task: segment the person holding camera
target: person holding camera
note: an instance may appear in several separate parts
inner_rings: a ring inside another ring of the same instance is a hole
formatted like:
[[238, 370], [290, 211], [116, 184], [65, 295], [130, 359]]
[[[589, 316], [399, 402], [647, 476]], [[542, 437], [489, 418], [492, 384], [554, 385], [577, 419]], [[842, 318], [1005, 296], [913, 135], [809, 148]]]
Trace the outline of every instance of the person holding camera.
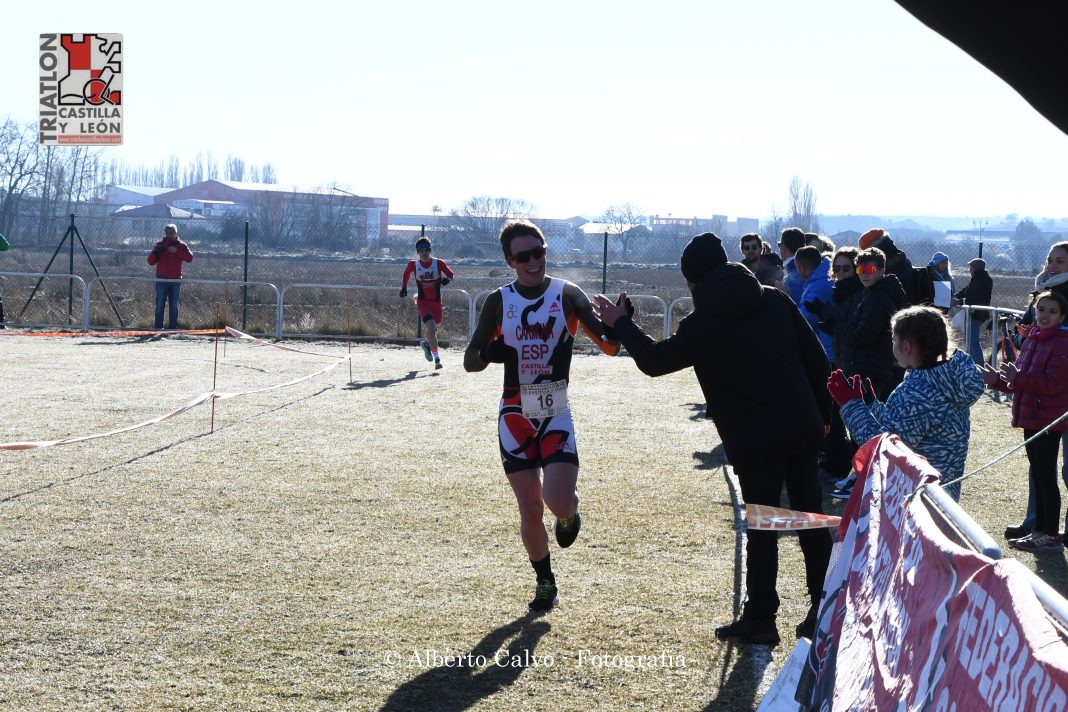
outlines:
[[165, 305], [169, 305], [168, 318], [168, 330], [176, 330], [178, 326], [179, 295], [181, 283], [183, 262], [192, 262], [193, 256], [187, 244], [179, 239], [177, 225], [169, 224], [164, 227], [164, 238], [156, 243], [148, 257], [148, 264], [156, 266], [156, 302], [154, 328], [158, 330], [163, 329], [163, 317]]

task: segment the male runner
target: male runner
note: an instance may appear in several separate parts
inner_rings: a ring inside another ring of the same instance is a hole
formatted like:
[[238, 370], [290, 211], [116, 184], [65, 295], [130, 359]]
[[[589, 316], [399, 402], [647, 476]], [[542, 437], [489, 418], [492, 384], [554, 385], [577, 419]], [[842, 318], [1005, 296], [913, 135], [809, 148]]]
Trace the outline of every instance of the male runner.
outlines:
[[416, 240], [417, 259], [408, 262], [402, 277], [402, 287], [398, 295], [404, 299], [407, 295], [407, 286], [410, 278], [415, 275], [417, 290], [416, 302], [419, 315], [426, 328], [426, 338], [420, 341], [426, 360], [435, 362], [435, 369], [442, 369], [437, 339], [437, 328], [442, 320], [441, 293], [440, 288], [446, 286], [454, 278], [454, 274], [444, 260], [430, 257], [431, 249], [431, 240], [424, 236]]
[[503, 467], [516, 497], [520, 515], [520, 534], [537, 578], [535, 597], [528, 605], [532, 611], [547, 611], [558, 602], [556, 580], [551, 567], [547, 535], [542, 519], [545, 505], [556, 517], [554, 532], [560, 548], [567, 548], [576, 540], [581, 526], [576, 489], [579, 465], [572, 418], [567, 396], [572, 347], [579, 322], [606, 354], [615, 355], [619, 350], [618, 342], [606, 340], [604, 327], [594, 315], [589, 299], [577, 285], [546, 275], [546, 245], [540, 229], [528, 220], [509, 221], [501, 231], [500, 242], [508, 266], [515, 271], [517, 279], [487, 296], [476, 329], [464, 357], [464, 368], [470, 372], [483, 371], [490, 362], [504, 363], [504, 385], [498, 421], [499, 444]]

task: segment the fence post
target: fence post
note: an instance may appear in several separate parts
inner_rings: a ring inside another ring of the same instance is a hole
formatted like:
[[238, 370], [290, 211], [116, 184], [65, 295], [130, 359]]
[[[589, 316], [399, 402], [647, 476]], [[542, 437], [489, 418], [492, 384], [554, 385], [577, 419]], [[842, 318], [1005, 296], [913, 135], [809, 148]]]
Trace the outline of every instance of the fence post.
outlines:
[[603, 251], [602, 274], [602, 285], [601, 294], [607, 294], [606, 280], [607, 270], [608, 240], [608, 231], [605, 231], [603, 235]]
[[70, 237], [69, 254], [69, 269], [68, 273], [71, 277], [68, 282], [68, 324], [72, 322], [73, 286], [74, 264], [74, 241], [75, 219], [75, 213], [70, 214], [70, 226], [67, 231]]
[[245, 220], [244, 227], [244, 266], [243, 277], [242, 296], [243, 307], [242, 318], [242, 331], [247, 333], [247, 294], [249, 246], [249, 232], [250, 222]]

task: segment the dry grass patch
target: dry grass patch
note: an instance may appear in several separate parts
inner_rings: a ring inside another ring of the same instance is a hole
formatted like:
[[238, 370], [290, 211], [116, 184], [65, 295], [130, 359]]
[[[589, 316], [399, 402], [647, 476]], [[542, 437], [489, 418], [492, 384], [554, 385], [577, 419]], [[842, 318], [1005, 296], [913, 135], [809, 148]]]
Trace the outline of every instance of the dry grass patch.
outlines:
[[[0, 574], [0, 707], [59, 710], [90, 707], [148, 709], [751, 709], [789, 651], [793, 627], [808, 606], [796, 540], [784, 539], [780, 580], [784, 645], [769, 654], [719, 645], [712, 628], [730, 619], [735, 592], [733, 514], [713, 426], [701, 417], [703, 400], [691, 373], [647, 380], [628, 359], [576, 355], [572, 393], [582, 467], [583, 535], [567, 552], [552, 548], [563, 604], [547, 617], [525, 615], [534, 580], [518, 537], [514, 499], [500, 468], [495, 439], [500, 370], [466, 375], [459, 350], [446, 350], [444, 371], [430, 371], [418, 348], [356, 346], [352, 382], [346, 365], [294, 387], [218, 403], [211, 435], [206, 407], [138, 432], [89, 443], [30, 452], [0, 452]], [[212, 386], [213, 345], [205, 339], [135, 341], [4, 338], [7, 368], [0, 442], [109, 430], [165, 412]], [[230, 343], [218, 368], [218, 389], [234, 391], [280, 383], [319, 369], [329, 361]], [[1019, 492], [1020, 456], [965, 485], [965, 504], [990, 531], [998, 531]], [[1005, 426], [1006, 408], [984, 401], [976, 410], [975, 461], [1019, 438]], [[649, 656], [672, 655], [674, 666], [604, 667], [596, 656]], [[487, 655], [487, 666], [442, 667], [426, 664], [426, 653]], [[493, 655], [503, 648], [541, 664], [493, 665]], [[322, 343], [311, 348], [341, 356], [347, 347]]]

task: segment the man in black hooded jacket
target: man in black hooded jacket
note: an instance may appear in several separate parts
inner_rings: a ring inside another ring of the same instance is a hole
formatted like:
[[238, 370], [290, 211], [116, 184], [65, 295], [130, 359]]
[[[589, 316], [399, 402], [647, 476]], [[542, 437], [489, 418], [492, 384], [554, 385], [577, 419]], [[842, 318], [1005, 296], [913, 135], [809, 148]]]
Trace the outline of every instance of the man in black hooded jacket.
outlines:
[[[595, 297], [595, 308], [628, 350], [641, 372], [654, 377], [693, 367], [730, 462], [739, 479], [746, 503], [779, 506], [784, 482], [792, 509], [820, 513], [822, 496], [817, 477], [818, 452], [829, 420], [831, 402], [826, 386], [830, 365], [817, 337], [790, 298], [773, 288], [763, 286], [740, 264], [728, 262], [719, 237], [710, 232], [694, 237], [682, 253], [681, 268], [693, 295], [695, 311], [682, 320], [675, 335], [656, 343], [627, 317], [624, 294], [617, 305], [602, 294]], [[775, 619], [780, 602], [776, 591], [778, 532], [749, 530], [747, 541], [746, 583], [748, 598], [740, 620], [716, 629], [717, 637], [755, 644], [776, 644], [779, 640]], [[833, 540], [826, 529], [811, 529], [798, 534], [805, 561], [810, 607], [805, 620], [797, 628], [798, 635], [812, 635]], [[757, 382], [740, 376], [743, 372], [763, 374]]]

